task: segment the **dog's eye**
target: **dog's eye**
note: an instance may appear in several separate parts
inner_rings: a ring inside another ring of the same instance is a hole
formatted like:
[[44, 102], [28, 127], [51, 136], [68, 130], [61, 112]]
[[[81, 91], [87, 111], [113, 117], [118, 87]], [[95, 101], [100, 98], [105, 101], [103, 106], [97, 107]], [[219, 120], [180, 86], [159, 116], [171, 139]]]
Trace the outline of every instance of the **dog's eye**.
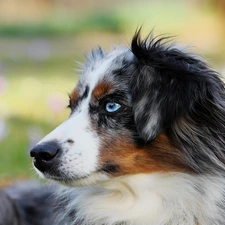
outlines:
[[120, 104], [113, 102], [109, 102], [105, 104], [107, 105], [105, 107], [106, 111], [112, 113], [110, 112], [114, 112], [118, 110], [121, 106]]

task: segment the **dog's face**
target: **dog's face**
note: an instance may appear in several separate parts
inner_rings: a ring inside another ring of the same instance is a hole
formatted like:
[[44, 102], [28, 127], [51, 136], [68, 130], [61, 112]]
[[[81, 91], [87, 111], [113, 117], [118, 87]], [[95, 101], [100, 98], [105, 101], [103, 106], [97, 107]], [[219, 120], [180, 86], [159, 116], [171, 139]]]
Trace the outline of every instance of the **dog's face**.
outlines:
[[179, 171], [194, 172], [195, 164], [189, 160], [184, 146], [181, 146], [181, 139], [177, 139], [178, 135], [185, 140], [188, 131], [192, 129], [187, 122], [193, 107], [197, 106], [202, 97], [201, 82], [196, 77], [199, 69], [205, 66], [202, 62], [181, 52], [175, 48], [168, 48], [153, 40], [148, 45], [145, 40], [141, 43], [138, 32], [132, 41], [132, 49], [120, 47], [116, 48], [110, 53], [105, 53], [99, 48], [92, 52], [82, 70], [79, 82], [70, 95], [70, 102], [71, 114], [68, 119], [39, 142], [37, 146], [31, 150], [31, 155], [34, 159], [34, 166], [42, 176], [69, 185], [80, 185], [88, 184], [118, 176], [141, 173]]
[[[47, 178], [59, 180], [66, 182], [76, 182], [83, 178], [94, 179], [106, 179], [108, 175], [121, 174], [125, 172], [126, 168], [131, 166], [129, 161], [135, 160], [136, 154], [134, 139], [132, 138], [135, 134], [131, 100], [128, 80], [123, 73], [124, 66], [132, 66], [133, 54], [127, 49], [123, 48], [119, 48], [106, 55], [100, 49], [96, 49], [88, 59], [77, 85], [70, 95], [69, 106], [71, 109], [71, 115], [67, 120], [48, 135], [37, 145], [43, 148], [49, 148], [49, 142], [53, 147], [53, 152], [57, 147], [58, 151], [56, 157], [50, 161], [42, 159], [40, 160], [36, 157], [34, 164]], [[130, 151], [130, 155], [125, 156]]]

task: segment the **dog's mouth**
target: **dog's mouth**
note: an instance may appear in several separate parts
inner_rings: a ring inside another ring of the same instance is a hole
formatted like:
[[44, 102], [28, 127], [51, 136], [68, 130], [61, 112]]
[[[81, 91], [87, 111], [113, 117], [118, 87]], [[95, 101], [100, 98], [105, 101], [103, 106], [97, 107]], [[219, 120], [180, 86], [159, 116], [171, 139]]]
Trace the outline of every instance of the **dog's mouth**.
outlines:
[[70, 183], [74, 181], [85, 179], [86, 179], [91, 175], [81, 176], [75, 176], [71, 178], [72, 177], [68, 177], [64, 175], [65, 176], [61, 176], [51, 175], [47, 173], [44, 173], [45, 178], [48, 179], [53, 180], [59, 182], [66, 183]]
[[34, 159], [33, 164], [33, 165], [38, 174], [43, 178], [59, 183], [68, 186], [74, 186], [71, 184], [77, 183], [81, 183], [81, 181], [87, 179], [91, 176], [92, 176], [92, 173], [84, 176], [78, 175], [69, 176], [65, 173], [61, 171], [56, 167], [51, 167], [51, 170], [48, 170], [42, 171], [37, 167], [36, 162]]
[[43, 173], [43, 174], [45, 178], [53, 181], [66, 186], [87, 186], [95, 184], [99, 184], [98, 183], [103, 181], [108, 180], [108, 176], [98, 171], [97, 171], [90, 174], [83, 176], [77, 176], [69, 177], [64, 175], [62, 176], [51, 175], [47, 173]]

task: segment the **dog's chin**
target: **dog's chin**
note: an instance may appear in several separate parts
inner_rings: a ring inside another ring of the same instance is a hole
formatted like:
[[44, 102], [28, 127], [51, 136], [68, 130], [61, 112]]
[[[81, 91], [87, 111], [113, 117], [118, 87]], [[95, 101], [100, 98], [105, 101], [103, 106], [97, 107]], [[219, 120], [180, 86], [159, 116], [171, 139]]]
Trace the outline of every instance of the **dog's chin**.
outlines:
[[38, 173], [42, 179], [43, 178], [50, 180], [54, 182], [65, 186], [74, 187], [81, 187], [94, 185], [98, 184], [99, 185], [100, 183], [109, 179], [108, 176], [100, 172], [94, 172], [88, 175], [84, 176], [78, 176], [71, 178], [67, 178], [59, 176], [51, 175], [47, 173], [43, 173], [39, 171]]

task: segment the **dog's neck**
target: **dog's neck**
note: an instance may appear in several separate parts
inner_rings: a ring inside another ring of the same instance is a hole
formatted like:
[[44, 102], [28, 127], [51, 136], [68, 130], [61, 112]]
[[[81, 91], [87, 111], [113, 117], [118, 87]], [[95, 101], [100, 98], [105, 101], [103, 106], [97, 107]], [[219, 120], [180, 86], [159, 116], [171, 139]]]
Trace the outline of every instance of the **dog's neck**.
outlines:
[[[65, 221], [71, 221], [65, 224], [72, 225], [98, 225], [102, 224], [113, 225], [123, 224], [128, 225], [147, 225], [145, 224], [157, 225], [222, 225], [221, 221], [225, 221], [221, 212], [223, 206], [221, 201], [224, 197], [225, 183], [223, 178], [212, 176], [197, 176], [180, 173], [156, 173], [154, 174], [142, 174], [122, 177], [113, 179], [109, 181], [105, 182], [98, 186], [94, 186], [79, 188], [65, 188], [62, 193], [67, 196], [68, 202], [64, 214], [58, 216]], [[71, 209], [77, 212], [72, 214]]]

